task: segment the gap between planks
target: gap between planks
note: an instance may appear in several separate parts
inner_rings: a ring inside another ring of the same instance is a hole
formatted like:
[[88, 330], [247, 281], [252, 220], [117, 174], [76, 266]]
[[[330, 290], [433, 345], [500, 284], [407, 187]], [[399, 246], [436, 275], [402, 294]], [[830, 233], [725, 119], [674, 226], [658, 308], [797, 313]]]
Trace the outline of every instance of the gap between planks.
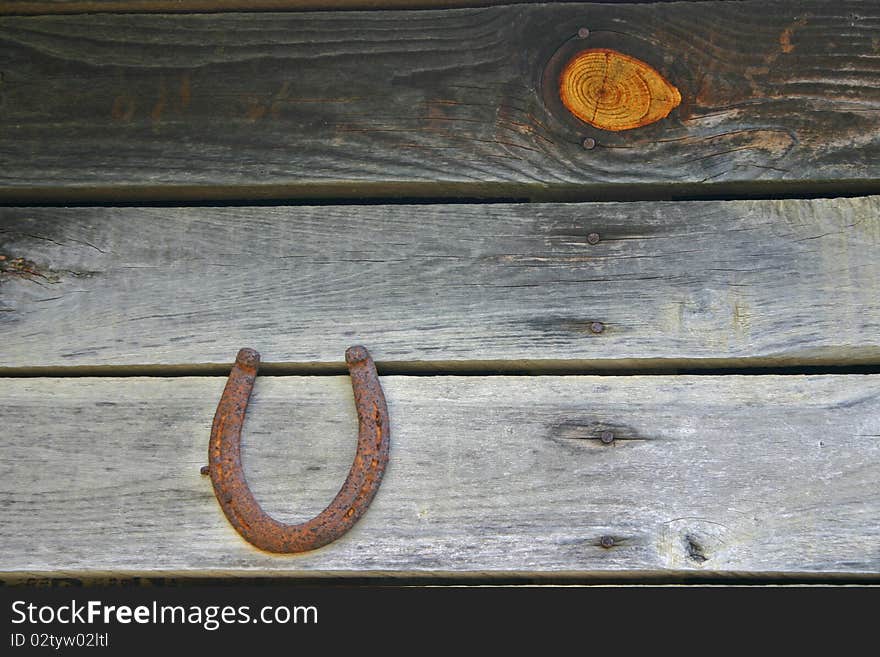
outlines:
[[[743, 358], [719, 359], [693, 360], [659, 359], [618, 359], [602, 361], [554, 360], [379, 361], [375, 364], [380, 375], [387, 376], [652, 376], [688, 375], [697, 376], [778, 376], [880, 374], [880, 363], [869, 360], [844, 365], [827, 358], [801, 359]], [[204, 363], [200, 364], [150, 364], [50, 367], [0, 367], [0, 378], [171, 377], [212, 376], [228, 376], [232, 364]], [[259, 376], [335, 376], [348, 374], [344, 362], [260, 362]]]
[[0, 584], [7, 586], [80, 586], [91, 587], [114, 586], [228, 586], [231, 582], [243, 586], [306, 585], [319, 583], [323, 587], [378, 586], [567, 586], [571, 587], [610, 586], [632, 587], [645, 586], [821, 586], [880, 587], [880, 573], [817, 573], [813, 572], [781, 573], [720, 572], [706, 573], [655, 571], [625, 572], [611, 575], [601, 571], [587, 573], [579, 571], [547, 573], [536, 572], [524, 574], [516, 571], [479, 573], [469, 572], [460, 573], [439, 571], [427, 575], [419, 572], [380, 572], [352, 574], [348, 571], [294, 572], [288, 575], [270, 574], [241, 576], [222, 571], [213, 576], [207, 574], [195, 576], [184, 571], [152, 572], [146, 577], [140, 571], [96, 573], [92, 571], [65, 571], [56, 573], [36, 572], [0, 572]]
[[310, 183], [291, 185], [191, 185], [118, 186], [108, 187], [94, 186], [72, 187], [55, 186], [18, 188], [0, 186], [0, 205], [65, 206], [163, 206], [203, 206], [260, 204], [291, 206], [299, 204], [320, 205], [439, 203], [487, 203], [692, 201], [721, 201], [843, 198], [880, 195], [880, 179], [854, 179], [826, 181], [785, 181], [761, 180], [718, 183], [654, 183], [573, 185], [569, 184], [449, 183], [398, 182], [390, 183]]

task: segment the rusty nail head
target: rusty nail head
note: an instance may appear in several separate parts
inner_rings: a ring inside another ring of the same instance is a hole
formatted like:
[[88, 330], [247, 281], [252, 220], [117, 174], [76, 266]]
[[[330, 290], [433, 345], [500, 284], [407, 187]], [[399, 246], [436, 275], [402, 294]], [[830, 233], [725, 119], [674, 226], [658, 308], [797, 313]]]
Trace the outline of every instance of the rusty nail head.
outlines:
[[601, 238], [599, 234], [595, 232], [592, 232], [587, 235], [587, 240], [588, 244], [593, 245], [598, 244]]
[[207, 466], [202, 466], [200, 469], [200, 474], [203, 475], [209, 475], [210, 471], [210, 470], [209, 466], [205, 465]]
[[600, 538], [600, 543], [601, 547], [608, 549], [614, 546], [615, 542], [612, 536], [605, 535]]
[[603, 444], [610, 444], [614, 441], [615, 437], [613, 432], [609, 430], [605, 430], [600, 433], [600, 439]]
[[599, 334], [603, 332], [605, 327], [603, 323], [598, 321], [590, 322], [589, 329], [593, 334]]
[[596, 145], [596, 140], [590, 137], [585, 137], [581, 143], [583, 148], [587, 150], [592, 150]]
[[590, 30], [586, 27], [582, 27], [578, 29], [577, 36], [582, 39], [588, 38], [590, 34]]

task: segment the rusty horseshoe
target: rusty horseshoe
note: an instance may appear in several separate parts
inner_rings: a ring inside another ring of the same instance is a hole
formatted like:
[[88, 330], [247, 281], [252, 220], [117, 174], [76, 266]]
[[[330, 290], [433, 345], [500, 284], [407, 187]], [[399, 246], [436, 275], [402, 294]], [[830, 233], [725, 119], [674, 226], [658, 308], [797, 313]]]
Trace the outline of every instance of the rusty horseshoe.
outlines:
[[250, 491], [242, 469], [240, 439], [247, 407], [258, 369], [260, 356], [255, 350], [246, 348], [239, 351], [214, 416], [208, 451], [209, 465], [201, 471], [210, 475], [216, 497], [228, 520], [241, 536], [260, 549], [277, 553], [298, 553], [318, 548], [335, 540], [351, 528], [364, 513], [378, 490], [389, 458], [390, 430], [386, 403], [374, 363], [367, 349], [361, 346], [353, 346], [346, 350], [345, 357], [352, 384], [359, 426], [356, 455], [344, 484], [330, 504], [318, 516], [299, 524], [288, 524], [276, 521], [263, 510]]

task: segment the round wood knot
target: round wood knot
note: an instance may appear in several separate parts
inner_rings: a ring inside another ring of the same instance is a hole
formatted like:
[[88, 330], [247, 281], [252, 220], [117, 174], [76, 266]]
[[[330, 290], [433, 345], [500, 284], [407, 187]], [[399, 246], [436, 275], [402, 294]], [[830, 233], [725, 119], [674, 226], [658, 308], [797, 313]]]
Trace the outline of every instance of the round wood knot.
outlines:
[[641, 127], [665, 118], [681, 101], [680, 92], [655, 69], [643, 61], [610, 49], [597, 48], [580, 51], [572, 57], [560, 75], [559, 86], [561, 99], [566, 108], [579, 119], [597, 128], [612, 131], [620, 131]]

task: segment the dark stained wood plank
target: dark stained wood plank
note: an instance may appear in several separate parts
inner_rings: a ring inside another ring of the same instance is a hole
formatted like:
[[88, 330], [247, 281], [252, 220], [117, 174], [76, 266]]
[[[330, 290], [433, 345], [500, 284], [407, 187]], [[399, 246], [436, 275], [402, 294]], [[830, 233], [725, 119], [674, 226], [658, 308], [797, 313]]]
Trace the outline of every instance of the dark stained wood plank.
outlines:
[[[880, 190], [880, 7], [874, 2], [805, 2], [714, 2], [631, 5], [526, 4], [461, 10], [170, 15], [105, 15], [0, 18], [0, 107], [4, 116], [0, 142], [0, 198], [26, 201], [77, 198], [191, 198], [345, 196], [627, 196], [643, 188], [656, 195], [789, 190], [802, 193], [839, 189]], [[574, 119], [560, 104], [552, 87], [565, 53], [588, 47], [615, 49], [653, 66], [680, 91], [682, 102], [667, 118], [635, 130], [607, 133]], [[581, 26], [591, 30], [586, 39], [576, 37]], [[588, 151], [581, 145], [586, 137], [596, 142]]]
[[0, 14], [36, 15], [66, 13], [116, 12], [122, 13], [155, 12], [246, 11], [274, 10], [282, 11], [364, 9], [397, 9], [471, 7], [510, 3], [505, 0], [5, 0], [0, 6]]
[[[435, 9], [517, 4], [527, 3], [535, 0], [4, 0], [0, 5], [0, 14], [29, 15], [68, 13], [118, 12], [123, 13], [152, 12], [202, 12], [275, 10], [280, 11], [394, 9]], [[608, 2], [652, 2], [677, 0], [604, 0]], [[559, 0], [566, 3], [572, 0]]]
[[729, 365], [877, 364], [880, 360], [880, 197], [771, 201], [188, 208], [2, 208], [0, 216], [0, 366], [7, 368], [86, 366], [229, 364], [240, 346], [253, 346], [271, 363], [341, 363], [344, 349], [355, 342], [367, 345], [379, 361], [497, 368], [612, 367]]
[[[367, 514], [345, 536], [318, 551], [286, 558], [259, 552], [241, 539], [226, 521], [200, 468], [205, 462], [211, 422], [224, 378], [19, 379], [0, 394], [5, 443], [0, 464], [0, 576], [164, 575], [499, 574], [643, 577], [735, 574], [739, 577], [801, 575], [880, 577], [880, 376], [775, 377], [654, 377], [383, 377], [392, 426], [391, 460], [381, 487]], [[245, 468], [257, 499], [279, 520], [296, 523], [318, 513], [337, 491], [353, 458], [356, 421], [348, 377], [258, 377], [243, 434]], [[609, 446], [595, 439], [606, 428], [617, 436]], [[613, 547], [602, 547], [602, 536], [613, 537]]]

